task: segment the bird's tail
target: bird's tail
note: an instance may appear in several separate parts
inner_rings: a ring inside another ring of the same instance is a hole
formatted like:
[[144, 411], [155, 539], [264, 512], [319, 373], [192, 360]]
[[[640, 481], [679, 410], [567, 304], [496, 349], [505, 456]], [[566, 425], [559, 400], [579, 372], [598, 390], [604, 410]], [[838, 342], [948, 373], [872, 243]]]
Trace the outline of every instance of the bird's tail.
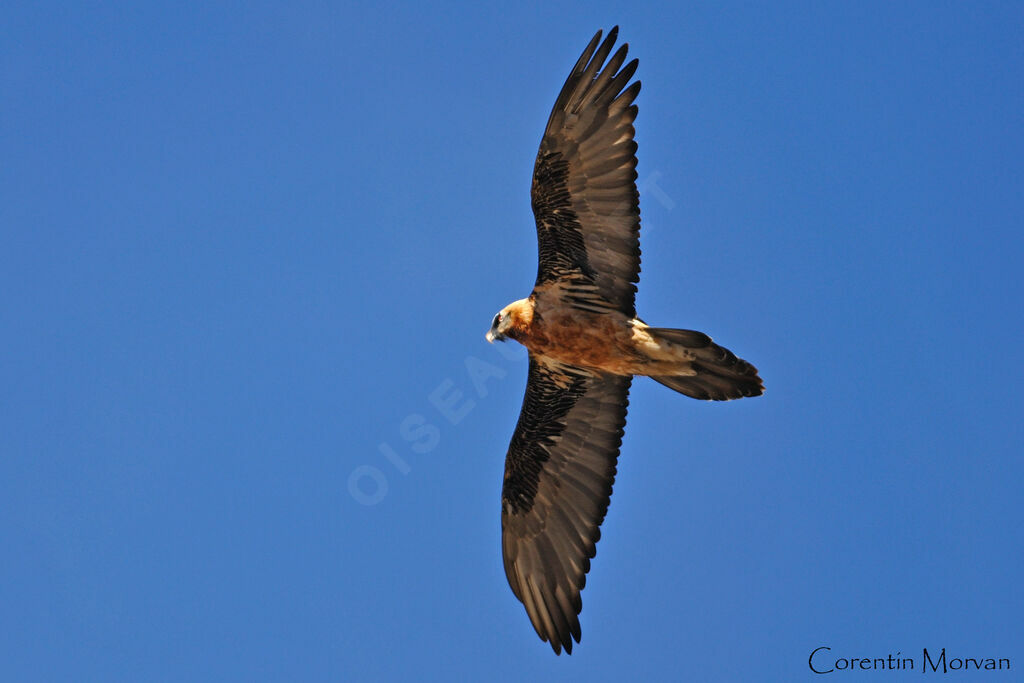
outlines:
[[665, 328], [647, 328], [647, 332], [659, 342], [684, 348], [693, 355], [693, 359], [682, 365], [679, 374], [651, 375], [652, 379], [674, 390], [691, 397], [703, 400], [725, 400], [762, 395], [764, 390], [763, 383], [754, 366], [748, 362], [738, 358], [729, 350], [716, 344], [705, 334], [696, 331]]

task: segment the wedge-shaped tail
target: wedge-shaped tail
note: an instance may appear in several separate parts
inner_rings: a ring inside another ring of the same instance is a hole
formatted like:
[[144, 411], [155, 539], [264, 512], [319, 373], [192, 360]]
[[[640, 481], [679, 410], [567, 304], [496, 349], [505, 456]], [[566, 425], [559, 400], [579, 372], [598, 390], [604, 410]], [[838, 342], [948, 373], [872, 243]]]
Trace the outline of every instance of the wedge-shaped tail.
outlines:
[[747, 361], [737, 358], [731, 351], [714, 343], [709, 336], [698, 331], [664, 328], [648, 328], [647, 332], [660, 342], [682, 347], [693, 353], [694, 357], [679, 374], [650, 376], [656, 381], [680, 393], [700, 400], [727, 400], [761, 395], [764, 390], [763, 383], [754, 366]]

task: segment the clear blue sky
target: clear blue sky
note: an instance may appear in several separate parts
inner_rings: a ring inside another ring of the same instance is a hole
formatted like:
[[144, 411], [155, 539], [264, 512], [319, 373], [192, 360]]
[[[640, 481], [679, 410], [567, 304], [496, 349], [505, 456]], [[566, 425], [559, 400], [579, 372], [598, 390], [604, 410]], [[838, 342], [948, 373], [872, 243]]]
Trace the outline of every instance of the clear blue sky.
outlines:
[[[488, 9], [472, 4], [396, 4], [382, 10], [326, 3], [144, 4], [5, 3], [0, 16], [0, 662], [8, 681], [672, 680], [818, 681], [806, 664], [812, 649], [828, 645], [836, 657], [914, 656], [946, 647], [950, 657], [1010, 657], [1016, 674], [976, 677], [1007, 682], [1024, 668], [1022, 557], [1024, 266], [1024, 10], [1020, 3], [661, 3], [537, 3]], [[546, 116], [569, 69], [595, 30], [617, 24], [641, 65], [638, 132], [644, 260], [637, 309], [650, 324], [703, 330], [760, 368], [766, 396], [718, 405], [689, 400], [647, 380], [636, 380], [612, 503], [583, 599], [583, 640], [573, 656], [556, 658], [537, 638], [504, 579], [499, 548], [499, 499], [504, 455], [525, 389], [526, 360], [483, 341], [493, 312], [529, 292], [536, 270], [536, 243], [528, 195], [532, 165]], [[474, 386], [466, 363], [502, 375]], [[456, 424], [437, 406], [457, 405]], [[900, 674], [845, 673], [859, 680]]]

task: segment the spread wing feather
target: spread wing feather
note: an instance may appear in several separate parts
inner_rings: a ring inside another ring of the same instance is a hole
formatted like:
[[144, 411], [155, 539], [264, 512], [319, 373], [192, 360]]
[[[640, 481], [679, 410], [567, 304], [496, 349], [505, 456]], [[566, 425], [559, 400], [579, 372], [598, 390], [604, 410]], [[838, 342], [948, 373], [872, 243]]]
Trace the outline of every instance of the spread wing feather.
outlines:
[[580, 642], [579, 614], [583, 605], [580, 597], [600, 533], [599, 529], [609, 504], [625, 422], [631, 377], [599, 374], [531, 355], [528, 381], [521, 413], [507, 454], [502, 499], [502, 546], [506, 576], [515, 595], [524, 605], [538, 635], [559, 654], [562, 648], [571, 653], [573, 640]]
[[640, 270], [639, 217], [634, 131], [637, 108], [633, 103], [640, 89], [640, 81], [629, 83], [638, 65], [636, 58], [623, 67], [629, 45], [624, 44], [608, 59], [619, 29], [613, 28], [600, 46], [601, 30], [596, 34], [571, 71], [553, 107], [536, 160], [531, 193], [538, 234], [539, 260], [536, 288], [563, 279], [594, 285], [599, 304], [634, 317], [634, 299]]

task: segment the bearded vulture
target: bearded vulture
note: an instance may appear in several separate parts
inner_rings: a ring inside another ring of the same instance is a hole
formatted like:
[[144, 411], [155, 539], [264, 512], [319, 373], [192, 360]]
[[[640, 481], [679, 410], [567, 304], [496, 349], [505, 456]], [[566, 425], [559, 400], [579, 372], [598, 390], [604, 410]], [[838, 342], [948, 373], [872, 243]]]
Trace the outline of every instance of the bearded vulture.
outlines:
[[602, 43], [599, 30], [573, 67], [554, 104], [535, 161], [531, 197], [540, 251], [536, 283], [529, 297], [509, 304], [495, 315], [486, 337], [489, 342], [515, 339], [529, 350], [528, 383], [519, 419], [507, 453], [502, 494], [502, 550], [507, 579], [516, 597], [522, 602], [537, 634], [559, 654], [580, 640], [581, 593], [610, 500], [628, 404], [628, 393], [633, 375], [644, 375], [689, 397], [706, 400], [725, 400], [762, 395], [763, 385], [755, 367], [697, 331], [650, 327], [636, 316], [634, 301], [640, 265], [638, 198], [634, 130], [640, 81], [631, 81], [639, 63], [635, 58], [624, 66], [628, 45], [623, 43], [608, 60], [617, 36], [616, 26]]

